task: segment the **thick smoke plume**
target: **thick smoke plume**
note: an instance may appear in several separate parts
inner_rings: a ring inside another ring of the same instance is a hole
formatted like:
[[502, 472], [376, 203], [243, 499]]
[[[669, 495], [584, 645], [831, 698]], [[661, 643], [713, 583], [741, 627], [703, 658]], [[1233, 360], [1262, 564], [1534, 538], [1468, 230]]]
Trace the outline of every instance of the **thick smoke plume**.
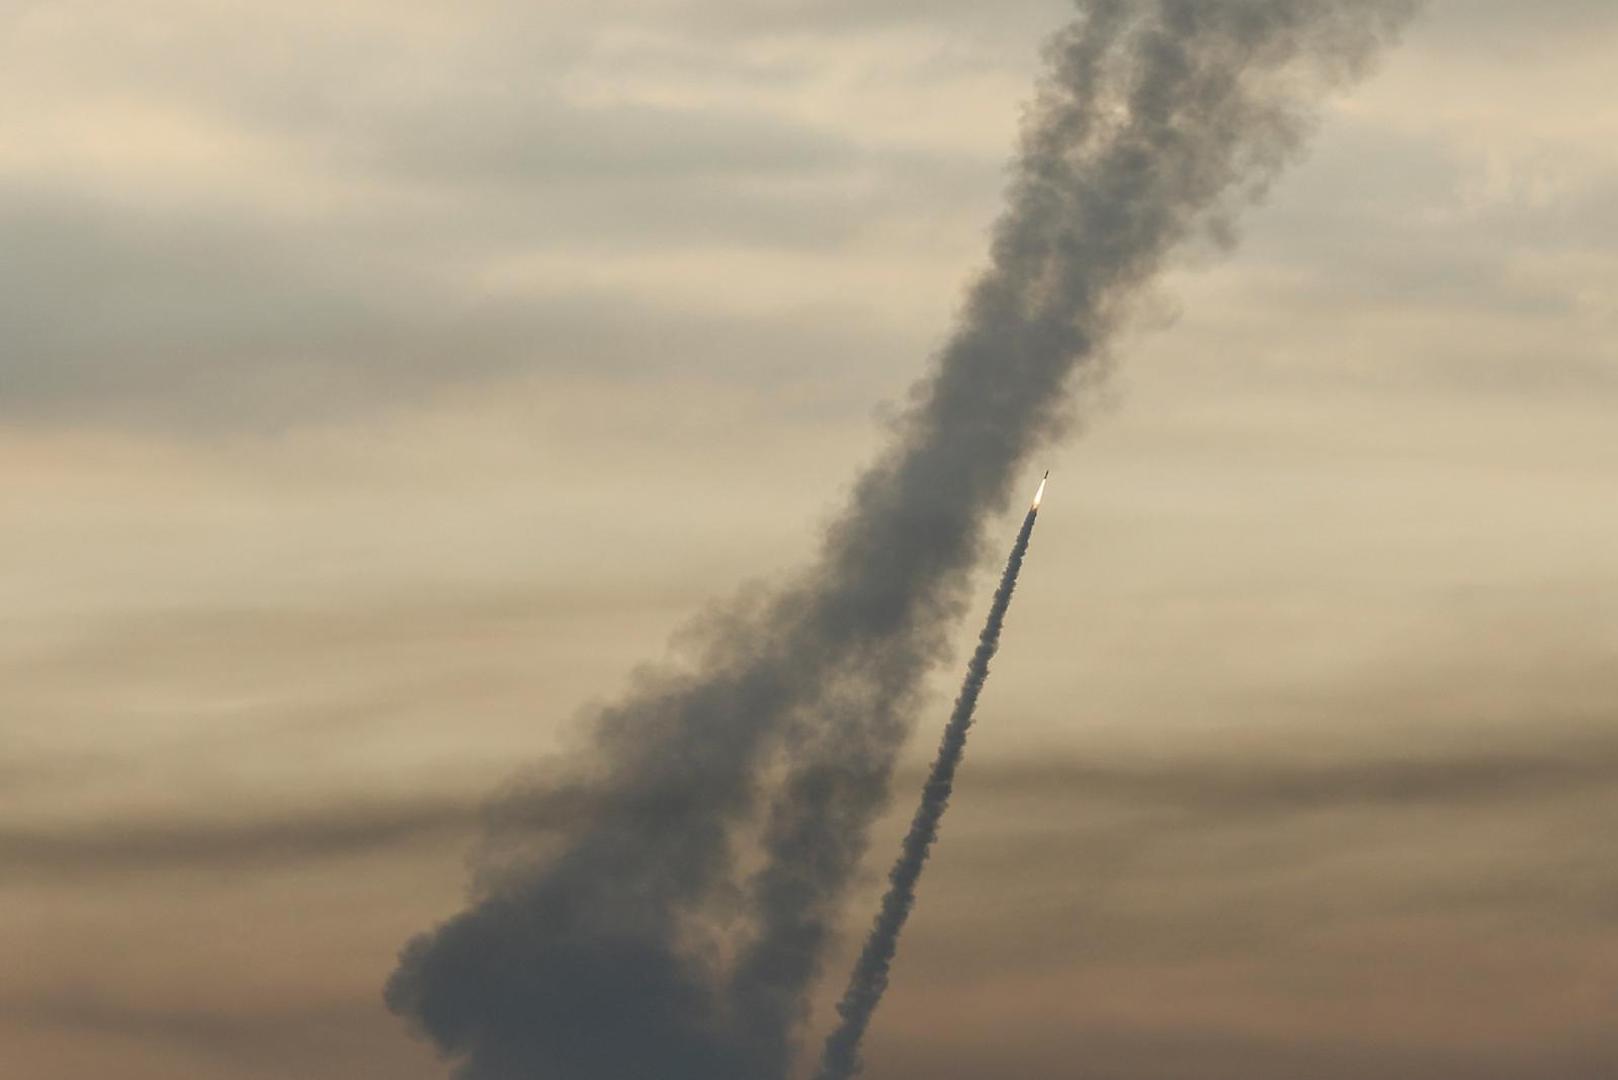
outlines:
[[1091, 0], [1049, 46], [1049, 70], [1028, 113], [1006, 212], [995, 228], [989, 266], [967, 296], [957, 329], [916, 391], [888, 452], [860, 478], [813, 566], [768, 598], [716, 616], [692, 665], [646, 681], [598, 717], [579, 821], [564, 837], [530, 835], [517, 814], [493, 827], [489, 859], [467, 909], [408, 945], [387, 987], [387, 1003], [435, 1042], [465, 1080], [774, 1080], [787, 1074], [805, 1018], [804, 1005], [847, 883], [857, 868], [925, 675], [940, 657], [991, 520], [1029, 456], [1062, 431], [1076, 372], [1094, 371], [1137, 298], [1186, 241], [1228, 239], [1233, 211], [1257, 196], [1297, 147], [1321, 92], [1359, 70], [1406, 13], [1407, 0]]
[[874, 925], [856, 961], [845, 994], [837, 1006], [840, 1022], [827, 1039], [816, 1080], [846, 1080], [859, 1071], [859, 1047], [887, 986], [900, 935], [914, 905], [917, 887], [946, 811], [989, 666], [998, 649], [1002, 628], [1037, 518], [1038, 504], [1028, 510], [1006, 565], [923, 790], [921, 800], [889, 876], [889, 887], [882, 899]]

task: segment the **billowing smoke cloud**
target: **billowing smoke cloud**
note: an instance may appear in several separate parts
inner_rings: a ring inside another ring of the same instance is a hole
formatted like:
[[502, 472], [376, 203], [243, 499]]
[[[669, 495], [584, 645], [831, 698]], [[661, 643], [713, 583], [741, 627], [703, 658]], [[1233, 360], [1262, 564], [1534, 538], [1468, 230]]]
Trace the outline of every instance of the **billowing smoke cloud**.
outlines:
[[1001, 632], [1038, 514], [1037, 503], [1028, 510], [1005, 567], [961, 689], [945, 727], [939, 748], [923, 790], [921, 802], [904, 838], [873, 927], [855, 963], [848, 985], [837, 1009], [841, 1021], [827, 1039], [816, 1080], [845, 1080], [859, 1071], [859, 1046], [886, 988], [899, 937], [913, 907], [918, 884], [949, 801], [989, 666], [998, 648]]
[[1320, 92], [1358, 71], [1408, 11], [1408, 0], [1092, 0], [1050, 46], [1050, 69], [1029, 112], [1007, 210], [995, 229], [990, 266], [969, 294], [957, 330], [915, 392], [890, 450], [860, 479], [813, 567], [769, 596], [714, 618], [691, 667], [652, 678], [596, 719], [590, 809], [562, 840], [499, 829], [471, 907], [406, 947], [386, 999], [442, 1049], [466, 1080], [767, 1080], [787, 1074], [838, 902], [861, 857], [924, 676], [941, 654], [992, 515], [1001, 510], [1027, 457], [1062, 431], [1075, 373], [1095, 369], [1133, 302], [1180, 244], [1199, 237], [1227, 240], [1232, 212], [1258, 195], [1298, 145]]

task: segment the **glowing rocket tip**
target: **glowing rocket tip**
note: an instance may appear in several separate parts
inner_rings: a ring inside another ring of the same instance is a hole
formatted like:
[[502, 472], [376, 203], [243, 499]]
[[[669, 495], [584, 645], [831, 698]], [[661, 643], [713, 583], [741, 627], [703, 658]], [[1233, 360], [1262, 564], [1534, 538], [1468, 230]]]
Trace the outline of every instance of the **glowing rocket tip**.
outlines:
[[1046, 487], [1048, 480], [1049, 472], [1047, 471], [1042, 479], [1031, 504], [1031, 509], [1037, 510], [1040, 506]]

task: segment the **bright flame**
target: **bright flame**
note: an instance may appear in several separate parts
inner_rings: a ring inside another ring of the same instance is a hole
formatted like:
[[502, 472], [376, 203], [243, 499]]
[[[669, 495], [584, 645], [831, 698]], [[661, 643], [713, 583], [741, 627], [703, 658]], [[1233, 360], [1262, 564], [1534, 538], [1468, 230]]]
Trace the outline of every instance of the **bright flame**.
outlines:
[[1042, 478], [1041, 482], [1034, 497], [1031, 508], [1038, 510], [1049, 478]]

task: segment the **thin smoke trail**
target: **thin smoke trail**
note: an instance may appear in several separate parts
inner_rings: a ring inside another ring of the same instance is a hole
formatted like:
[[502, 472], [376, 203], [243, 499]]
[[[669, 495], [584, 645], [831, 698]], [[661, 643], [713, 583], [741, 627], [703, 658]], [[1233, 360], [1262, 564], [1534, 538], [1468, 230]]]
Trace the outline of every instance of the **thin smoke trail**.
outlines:
[[989, 666], [998, 649], [1002, 629], [1039, 511], [1037, 499], [1026, 515], [1009, 556], [960, 691], [950, 715], [918, 807], [889, 876], [889, 888], [883, 896], [875, 922], [853, 968], [847, 988], [837, 1007], [840, 1022], [827, 1039], [815, 1080], [845, 1080], [860, 1071], [860, 1045], [887, 986], [900, 935], [914, 905], [917, 887], [947, 808], [981, 692], [989, 675]]
[[1121, 325], [1177, 252], [1195, 240], [1228, 241], [1234, 212], [1257, 198], [1299, 148], [1321, 94], [1358, 73], [1403, 20], [1411, 0], [1083, 0], [1079, 17], [1051, 41], [1047, 73], [1028, 112], [1005, 211], [995, 228], [988, 266], [965, 299], [957, 327], [914, 392], [889, 448], [860, 478], [812, 564], [759, 601], [727, 607], [708, 620], [689, 664], [641, 678], [625, 697], [595, 716], [592, 749], [566, 784], [588, 794], [572, 827], [537, 837], [516, 812], [496, 815], [467, 907], [407, 944], [384, 992], [389, 1007], [436, 1044], [461, 1080], [779, 1080], [789, 1074], [812, 985], [928, 673], [942, 657], [991, 522], [1029, 459], [1068, 429], [1074, 385], [1099, 376]]

